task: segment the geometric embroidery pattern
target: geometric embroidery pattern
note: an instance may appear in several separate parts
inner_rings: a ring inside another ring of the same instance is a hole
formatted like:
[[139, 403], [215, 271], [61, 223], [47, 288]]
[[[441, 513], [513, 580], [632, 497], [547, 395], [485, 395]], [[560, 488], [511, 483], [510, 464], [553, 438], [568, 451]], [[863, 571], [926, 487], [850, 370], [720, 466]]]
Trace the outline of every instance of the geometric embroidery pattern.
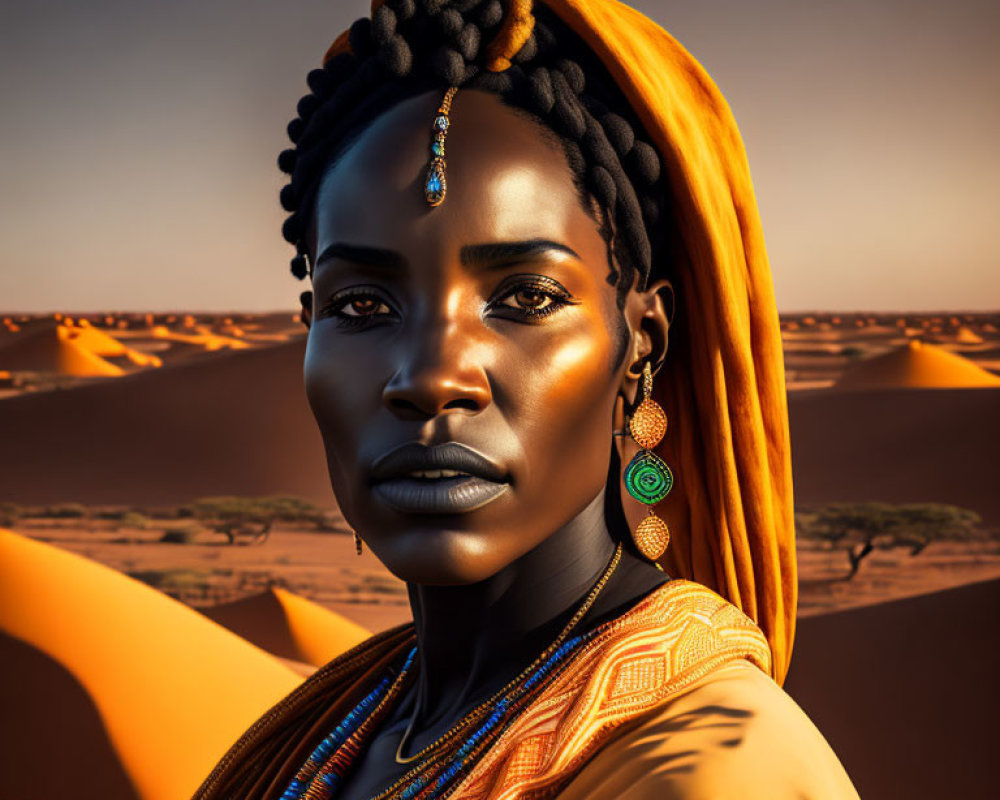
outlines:
[[660, 587], [625, 614], [607, 625], [508, 727], [449, 796], [450, 800], [511, 800], [522, 797], [536, 800], [557, 794], [590, 758], [624, 723], [654, 708], [713, 670], [734, 661], [747, 660], [769, 675], [771, 654], [764, 634], [745, 614], [706, 586], [677, 578]]

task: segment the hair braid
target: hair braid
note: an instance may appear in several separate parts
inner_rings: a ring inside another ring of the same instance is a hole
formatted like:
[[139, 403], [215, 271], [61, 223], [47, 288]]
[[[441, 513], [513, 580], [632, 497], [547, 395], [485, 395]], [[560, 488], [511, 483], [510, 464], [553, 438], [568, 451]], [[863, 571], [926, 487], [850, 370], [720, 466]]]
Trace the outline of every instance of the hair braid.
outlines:
[[595, 215], [609, 250], [610, 282], [618, 287], [620, 305], [632, 284], [647, 285], [655, 259], [671, 245], [659, 222], [666, 199], [658, 153], [646, 140], [634, 112], [595, 55], [545, 5], [536, 5], [534, 31], [503, 72], [488, 72], [479, 60], [504, 21], [504, 10], [500, 0], [388, 0], [369, 17], [356, 20], [349, 29], [350, 51], [333, 56], [323, 68], [311, 70], [306, 79], [310, 91], [297, 105], [298, 116], [288, 124], [288, 136], [294, 146], [279, 154], [278, 167], [292, 178], [279, 194], [282, 207], [291, 213], [283, 227], [283, 236], [298, 249], [291, 270], [298, 279], [309, 275], [305, 241], [306, 224], [322, 174], [370, 122], [393, 105], [422, 91], [452, 85], [494, 92], [506, 105], [532, 116], [561, 145], [585, 210]]

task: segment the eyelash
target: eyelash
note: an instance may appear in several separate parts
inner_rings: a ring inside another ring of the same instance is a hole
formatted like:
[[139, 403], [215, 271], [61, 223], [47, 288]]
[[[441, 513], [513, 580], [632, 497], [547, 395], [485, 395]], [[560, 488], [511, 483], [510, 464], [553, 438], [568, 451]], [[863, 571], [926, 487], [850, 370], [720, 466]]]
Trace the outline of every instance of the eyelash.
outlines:
[[[504, 308], [520, 317], [534, 320], [546, 317], [566, 306], [578, 304], [566, 290], [556, 281], [539, 276], [515, 283], [487, 303], [487, 308]], [[391, 305], [376, 292], [362, 287], [356, 287], [336, 294], [330, 298], [320, 311], [320, 317], [332, 316], [338, 320], [338, 326], [355, 330], [379, 325], [379, 319], [398, 316], [394, 312], [387, 314], [342, 314], [343, 309], [352, 301], [359, 299], [370, 299], [391, 309]], [[532, 291], [550, 299], [549, 304], [541, 309], [524, 308], [520, 309], [510, 306], [501, 306], [500, 302], [522, 291]]]
[[549, 305], [542, 309], [519, 309], [509, 306], [502, 306], [523, 317], [534, 319], [545, 317], [568, 305], [575, 305], [577, 301], [573, 300], [571, 296], [557, 281], [540, 276], [516, 282], [500, 294], [487, 305], [496, 308], [500, 302], [522, 291], [532, 291], [550, 299]]
[[370, 299], [391, 309], [391, 305], [384, 300], [379, 294], [363, 287], [357, 287], [337, 293], [330, 298], [320, 311], [320, 317], [334, 316], [338, 321], [338, 326], [343, 328], [356, 329], [368, 327], [379, 324], [377, 321], [379, 317], [387, 317], [396, 316], [394, 312], [391, 314], [371, 315], [362, 314], [348, 315], [341, 312], [352, 300]]

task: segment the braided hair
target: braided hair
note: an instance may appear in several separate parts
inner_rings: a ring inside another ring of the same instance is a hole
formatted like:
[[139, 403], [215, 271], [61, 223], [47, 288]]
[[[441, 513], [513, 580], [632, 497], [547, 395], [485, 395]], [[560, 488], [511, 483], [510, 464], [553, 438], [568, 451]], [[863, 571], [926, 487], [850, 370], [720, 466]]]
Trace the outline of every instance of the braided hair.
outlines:
[[667, 196], [658, 153], [649, 143], [631, 107], [593, 52], [549, 8], [536, 3], [534, 30], [501, 73], [484, 68], [486, 46], [505, 21], [501, 0], [388, 0], [369, 17], [356, 20], [349, 29], [350, 52], [340, 52], [306, 77], [311, 92], [300, 99], [287, 133], [294, 146], [281, 152], [277, 165], [291, 180], [280, 192], [280, 203], [290, 214], [283, 225], [283, 237], [297, 248], [290, 271], [301, 280], [311, 273], [306, 256], [306, 230], [316, 191], [326, 169], [375, 118], [402, 100], [430, 89], [455, 86], [494, 92], [504, 104], [540, 123], [546, 136], [557, 141], [565, 153], [582, 206], [593, 217], [608, 248], [609, 283], [617, 288], [619, 309], [633, 283], [645, 289], [660, 251], [669, 245], [669, 226], [656, 224], [671, 217], [663, 211]]

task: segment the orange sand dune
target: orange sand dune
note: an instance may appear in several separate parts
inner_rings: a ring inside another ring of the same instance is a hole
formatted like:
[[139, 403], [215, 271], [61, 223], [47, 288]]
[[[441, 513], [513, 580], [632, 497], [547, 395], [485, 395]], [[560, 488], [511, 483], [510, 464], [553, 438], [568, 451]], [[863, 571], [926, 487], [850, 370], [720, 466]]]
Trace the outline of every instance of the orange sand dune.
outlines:
[[996, 712], [1000, 705], [1000, 637], [1000, 579], [913, 598], [800, 620], [786, 687], [831, 743], [864, 800], [940, 800], [944, 798], [984, 798], [996, 796]]
[[81, 320], [75, 325], [68, 319], [59, 324], [49, 323], [37, 326], [21, 335], [5, 337], [0, 345], [0, 362], [6, 365], [4, 369], [43, 372], [55, 372], [66, 375], [83, 376], [97, 375], [114, 376], [124, 374], [122, 369], [106, 359], [124, 359], [138, 366], [161, 366], [161, 359], [128, 347], [105, 332], [91, 326], [87, 320]]
[[86, 503], [178, 504], [196, 497], [221, 494], [260, 495], [278, 493], [298, 495], [330, 507], [333, 503], [321, 440], [306, 403], [302, 381], [303, 339], [285, 344], [217, 355], [212, 358], [129, 375], [114, 381], [0, 400], [0, 441], [4, 442], [0, 470], [0, 499], [32, 504], [74, 500]]
[[265, 592], [235, 601], [199, 609], [206, 616], [256, 645], [279, 657], [320, 667], [339, 654], [360, 643], [371, 635], [369, 631], [342, 616], [304, 598], [276, 586]]
[[[110, 741], [99, 711], [83, 685], [58, 662], [29, 644], [0, 632], [0, 715], [0, 797], [33, 800], [56, 797], [79, 798], [83, 800], [141, 800]], [[58, 753], [65, 760], [66, 769], [55, 766], [46, 753]]]
[[845, 372], [835, 385], [836, 389], [862, 389], [896, 387], [953, 388], [966, 387], [1000, 387], [1000, 378], [983, 369], [971, 361], [934, 345], [912, 340], [907, 345], [882, 355], [867, 359]]
[[1000, 448], [1000, 388], [970, 388], [962, 389], [875, 389], [863, 392], [805, 391], [790, 394], [789, 400], [795, 503], [805, 505], [836, 501], [943, 502], [972, 508], [993, 524], [1000, 523], [1000, 494], [996, 487], [996, 461]]
[[983, 338], [969, 327], [964, 325], [958, 328], [954, 336], [954, 341], [965, 344], [977, 344], [985, 342]]
[[209, 352], [225, 348], [234, 349], [244, 349], [250, 347], [247, 343], [230, 336], [222, 336], [214, 333], [206, 326], [195, 326], [196, 333], [185, 334], [173, 331], [165, 326], [160, 325], [152, 327], [151, 334], [154, 338], [163, 339], [200, 346]]
[[[24, 697], [9, 705], [21, 718], [5, 716], [2, 727], [17, 738], [16, 746], [0, 748], [0, 797], [30, 800], [62, 796], [68, 777], [79, 782], [65, 797], [106, 797], [87, 786], [92, 770], [104, 786], [132, 783], [136, 796], [148, 800], [176, 800], [190, 795], [229, 745], [259, 715], [298, 684], [299, 677], [276, 659], [178, 602], [107, 567], [6, 531], [0, 531], [0, 631], [8, 659], [0, 660], [3, 690]], [[43, 681], [51, 683], [53, 695], [68, 698], [68, 704], [54, 709]], [[88, 737], [56, 749], [74, 731], [86, 732]], [[30, 697], [43, 698], [38, 708], [26, 703]], [[21, 671], [33, 663], [40, 671]]]
[[0, 351], [0, 368], [9, 371], [51, 372], [81, 377], [96, 376], [119, 376], [125, 373], [120, 367], [110, 363], [88, 348], [85, 342], [79, 340], [80, 330], [62, 325], [51, 325], [35, 331], [8, 337], [5, 345]]
[[161, 366], [162, 362], [158, 357], [146, 354], [125, 346], [121, 342], [104, 332], [91, 326], [86, 320], [80, 320], [79, 325], [70, 329], [69, 336], [74, 343], [94, 354], [102, 357], [123, 357], [139, 366]]

